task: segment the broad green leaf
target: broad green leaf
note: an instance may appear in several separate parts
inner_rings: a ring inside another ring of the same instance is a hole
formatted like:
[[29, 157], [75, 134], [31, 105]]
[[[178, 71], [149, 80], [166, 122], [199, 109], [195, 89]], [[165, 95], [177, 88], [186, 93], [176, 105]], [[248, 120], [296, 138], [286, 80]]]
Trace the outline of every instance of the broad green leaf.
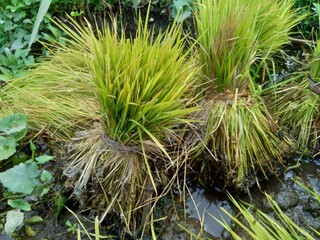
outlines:
[[3, 132], [9, 135], [10, 134], [19, 132], [26, 129], [27, 127], [27, 116], [25, 115], [17, 114], [13, 114], [0, 119], [0, 132]]
[[[11, 76], [12, 76], [12, 72], [8, 69], [4, 67], [1, 67], [0, 65], [0, 71], [5, 75], [3, 76], [8, 76], [6, 77]], [[4, 81], [6, 81], [2, 79], [2, 78], [0, 79]]]
[[10, 21], [5, 21], [4, 26], [4, 30], [5, 32], [10, 31], [16, 27], [16, 25], [12, 25], [14, 24]]
[[189, 1], [187, 0], [175, 0], [173, 1], [172, 16], [177, 19], [176, 20], [178, 23], [188, 18], [191, 14], [192, 10], [189, 4]]
[[26, 16], [26, 12], [22, 11], [21, 12], [17, 12], [13, 14], [14, 19], [12, 20], [17, 21], [18, 21]]
[[4, 52], [10, 64], [11, 63], [13, 64], [16, 63], [16, 59], [15, 57], [9, 48], [4, 48]]
[[14, 165], [18, 165], [18, 164], [26, 162], [28, 159], [28, 155], [24, 152], [17, 152], [12, 156], [11, 161], [12, 161]]
[[63, 35], [63, 32], [56, 27], [55, 27], [50, 24], [48, 27], [48, 28], [54, 36], [54, 37], [58, 38], [56, 37], [59, 37]]
[[24, 0], [24, 4], [27, 6], [28, 6], [34, 1], [30, 0]]
[[27, 132], [27, 128], [25, 128], [25, 129], [19, 132], [14, 133], [12, 134], [14, 137], [16, 141], [18, 141], [24, 138]]
[[26, 57], [24, 60], [25, 65], [28, 66], [32, 66], [34, 63], [34, 58], [31, 54], [30, 56]]
[[32, 24], [32, 21], [28, 18], [26, 19], [25, 20], [24, 18], [23, 23], [28, 24]]
[[4, 172], [0, 173], [0, 180], [4, 187], [8, 189], [10, 192], [14, 193], [31, 194], [38, 182], [35, 178], [39, 176], [39, 172], [37, 164], [33, 162], [34, 163], [23, 163], [16, 166], [7, 170]]
[[36, 157], [35, 160], [40, 164], [46, 163], [47, 162], [53, 159], [54, 157], [55, 156], [43, 155], [42, 156]]
[[49, 171], [43, 170], [43, 171], [40, 178], [43, 183], [44, 183], [51, 180], [52, 179], [52, 175]]
[[41, 0], [41, 2], [40, 6], [38, 10], [38, 12], [35, 23], [34, 24], [32, 32], [29, 43], [28, 48], [30, 48], [35, 39], [38, 32], [39, 26], [48, 10], [51, 3], [51, 0]]
[[24, 214], [18, 210], [12, 210], [8, 212], [6, 216], [5, 231], [9, 236], [13, 234], [16, 229], [23, 223], [24, 218]]
[[0, 136], [0, 160], [4, 160], [8, 158], [13, 155], [16, 151], [16, 141], [14, 137], [14, 136], [11, 135], [7, 137]]
[[313, 3], [314, 8], [313, 6], [312, 9], [312, 10], [316, 12], [318, 15], [320, 12], [320, 4], [318, 3]]
[[16, 209], [18, 209], [26, 211], [30, 211], [31, 209], [31, 207], [29, 203], [22, 199], [9, 199], [8, 202], [8, 204], [12, 207]]
[[23, 43], [21, 38], [17, 38], [12, 44], [11, 48], [12, 50], [21, 49], [27, 44]]

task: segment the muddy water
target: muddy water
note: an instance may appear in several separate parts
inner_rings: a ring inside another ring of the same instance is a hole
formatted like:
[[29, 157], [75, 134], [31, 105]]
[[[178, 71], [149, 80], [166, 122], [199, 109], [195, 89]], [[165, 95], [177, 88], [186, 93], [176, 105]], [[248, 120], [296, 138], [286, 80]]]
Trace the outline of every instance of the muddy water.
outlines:
[[[276, 200], [278, 204], [285, 213], [300, 226], [306, 229], [312, 227], [320, 232], [320, 204], [314, 200], [315, 199], [292, 180], [297, 179], [302, 183], [320, 194], [320, 160], [305, 160], [300, 162], [300, 166], [278, 176], [272, 176], [266, 181], [260, 183], [260, 189], [257, 185], [250, 189], [252, 200], [244, 193], [239, 199], [250, 202], [273, 217], [273, 213], [264, 197], [263, 192], [267, 192]], [[229, 235], [219, 223], [213, 218], [224, 219], [231, 227], [232, 221], [219, 209], [222, 207], [227, 210], [233, 215], [237, 214], [237, 210], [231, 205], [229, 200], [223, 193], [212, 190], [196, 188], [190, 190], [191, 194], [186, 198], [186, 207], [187, 219], [171, 217], [171, 225], [161, 235], [161, 239], [191, 239], [189, 234], [183, 228], [205, 239], [207, 237], [211, 239], [231, 239]], [[291, 165], [296, 165], [297, 161], [293, 161]], [[241, 229], [236, 229], [241, 235]]]

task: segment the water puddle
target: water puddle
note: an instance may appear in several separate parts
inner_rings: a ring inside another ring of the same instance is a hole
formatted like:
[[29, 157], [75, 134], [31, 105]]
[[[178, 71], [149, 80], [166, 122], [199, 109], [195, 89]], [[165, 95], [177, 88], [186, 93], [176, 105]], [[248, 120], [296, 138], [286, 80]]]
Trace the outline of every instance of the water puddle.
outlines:
[[[252, 197], [251, 200], [247, 194], [241, 194], [240, 199], [249, 203], [252, 199], [252, 203], [260, 209], [272, 216], [272, 211], [267, 202], [262, 192], [266, 192], [273, 197], [284, 212], [286, 214], [299, 225], [306, 229], [310, 226], [320, 232], [320, 206], [309, 193], [296, 184], [293, 180], [297, 180], [320, 194], [320, 160], [304, 160], [300, 166], [278, 176], [272, 176], [267, 180], [260, 183], [261, 189], [255, 186], [250, 189]], [[171, 220], [172, 227], [167, 228], [161, 239], [191, 239], [190, 234], [186, 234], [187, 231], [191, 232], [196, 235], [201, 236], [204, 240], [207, 237], [214, 240], [221, 239], [229, 239], [230, 236], [224, 229], [215, 219], [224, 221], [231, 227], [232, 221], [220, 210], [221, 206], [233, 215], [237, 215], [237, 210], [233, 207], [225, 194], [216, 191], [195, 187], [190, 189], [190, 194], [186, 198], [186, 219], [173, 217]], [[185, 228], [184, 232], [181, 228]]]

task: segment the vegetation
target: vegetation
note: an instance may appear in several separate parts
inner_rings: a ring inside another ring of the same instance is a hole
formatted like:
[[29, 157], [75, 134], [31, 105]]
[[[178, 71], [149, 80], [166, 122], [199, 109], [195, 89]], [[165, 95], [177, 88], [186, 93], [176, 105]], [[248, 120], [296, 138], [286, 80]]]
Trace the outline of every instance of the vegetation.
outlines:
[[31, 67], [35, 62], [35, 56], [41, 55], [41, 53], [33, 52], [30, 46], [34, 39], [39, 40], [49, 40], [53, 38], [57, 38], [63, 34], [49, 22], [50, 14], [46, 15], [42, 24], [40, 24], [40, 18], [38, 18], [38, 28], [34, 30], [39, 30], [39, 34], [36, 34], [38, 31], [32, 32], [35, 25], [34, 26], [38, 13], [38, 9], [40, 6], [40, 0], [27, 0], [19, 1], [14, 0], [10, 1], [0, 1], [0, 31], [1, 35], [0, 40], [0, 81], [8, 81], [15, 78], [20, 77], [26, 74], [26, 68]]
[[[241, 214], [236, 217], [232, 216], [228, 211], [222, 208], [223, 212], [227, 214], [237, 225], [243, 229], [250, 239], [256, 239], [281, 240], [285, 239], [292, 240], [306, 239], [310, 240], [314, 240], [320, 237], [320, 233], [314, 229], [313, 230], [316, 237], [313, 236], [304, 229], [300, 227], [284, 213], [272, 197], [265, 192], [265, 196], [272, 209], [275, 214], [275, 219], [267, 214], [256, 208], [250, 204], [243, 202], [239, 202], [229, 194], [229, 197]], [[216, 220], [221, 224], [230, 232], [233, 239], [241, 240], [244, 236], [240, 236], [224, 221]], [[313, 191], [302, 184], [298, 183], [302, 187], [313, 195], [320, 205], [320, 198], [319, 194], [315, 191]], [[241, 220], [242, 217], [245, 221]]]
[[199, 2], [199, 6], [196, 16], [196, 20], [200, 46], [198, 50], [200, 64], [202, 65], [203, 83], [206, 92], [205, 96], [206, 100], [201, 104], [202, 110], [197, 117], [205, 122], [205, 133], [203, 141], [218, 159], [223, 162], [222, 166], [226, 166], [226, 178], [227, 184], [234, 180], [236, 185], [241, 186], [244, 179], [249, 175], [250, 171], [273, 171], [274, 159], [281, 163], [281, 154], [290, 144], [285, 140], [279, 139], [277, 135], [277, 126], [260, 97], [255, 85], [255, 74], [251, 74], [253, 67], [260, 62], [260, 64], [287, 42], [292, 27], [300, 21], [295, 16], [295, 12], [291, 10], [293, 1], [264, 1], [238, 0], [235, 5], [234, 1], [206, 1]]
[[294, 3], [294, 7], [298, 10], [297, 14], [302, 15], [307, 14], [307, 17], [301, 20], [298, 25], [297, 27], [300, 32], [304, 38], [313, 38], [316, 36], [314, 30], [318, 28], [319, 27], [319, 23], [318, 18], [319, 10], [320, 4], [319, 6], [319, 1], [313, 0], [295, 0]]
[[[120, 215], [128, 233], [135, 237], [137, 228], [143, 236], [149, 223], [151, 234], [155, 236], [153, 225], [154, 221], [152, 212], [159, 198], [165, 195], [182, 174], [185, 182], [187, 172], [180, 170], [187, 159], [191, 161], [190, 168], [197, 173], [210, 167], [210, 160], [197, 157], [205, 150], [210, 151], [213, 161], [218, 162], [219, 168], [207, 172], [223, 172], [226, 183], [243, 189], [250, 175], [256, 178], [258, 172], [262, 172], [266, 178], [269, 172], [273, 172], [277, 164], [285, 164], [282, 157], [292, 145], [288, 136], [296, 137], [300, 148], [317, 149], [319, 133], [319, 99], [318, 95], [320, 44], [314, 46], [313, 61], [308, 64], [306, 72], [284, 82], [271, 85], [262, 91], [259, 83], [270, 62], [276, 64], [272, 59], [290, 39], [295, 27], [306, 29], [302, 22], [307, 8], [319, 14], [319, 4], [311, 1], [307, 7], [297, 0], [267, 0], [263, 1], [245, 0], [206, 0], [195, 2], [187, 0], [161, 1], [160, 6], [170, 6], [175, 22], [166, 30], [158, 34], [139, 17], [136, 35], [125, 36], [116, 19], [108, 23], [95, 22], [92, 13], [99, 13], [99, 17], [119, 1], [57, 1], [23, 0], [0, 1], [0, 109], [0, 157], [1, 168], [0, 181], [3, 186], [10, 210], [6, 214], [7, 218], [5, 230], [11, 236], [23, 223], [43, 221], [39, 216], [29, 219], [28, 213], [36, 202], [49, 192], [53, 175], [42, 166], [54, 157], [44, 155], [36, 157], [36, 146], [29, 140], [32, 157], [17, 158], [17, 147], [27, 134], [27, 119], [33, 133], [47, 129], [55, 141], [68, 141], [70, 145], [64, 171], [78, 199], [82, 199], [87, 188], [103, 194], [100, 207], [103, 211], [100, 221], [95, 218], [95, 234], [88, 233], [84, 227], [78, 228], [69, 221], [68, 226], [70, 231], [77, 231], [79, 240], [83, 231], [88, 237], [109, 238], [99, 233], [99, 223], [106, 219], [107, 214], [115, 212]], [[308, 239], [312, 239], [309, 234], [286, 217], [274, 201], [267, 195], [270, 204], [282, 222], [283, 226], [258, 210], [257, 218], [247, 210], [249, 206], [230, 197], [246, 219], [249, 227], [230, 215], [233, 220], [246, 230], [253, 240], [271, 236], [275, 239], [289, 239], [302, 234]], [[193, 14], [194, 10], [198, 38], [190, 44], [188, 36], [183, 36], [181, 22]], [[59, 193], [56, 201], [56, 220], [67, 198]], [[132, 4], [137, 16], [139, 7], [146, 3], [128, 0], [120, 4]], [[38, 46], [46, 45], [47, 50], [40, 50], [48, 57], [36, 59]], [[190, 159], [191, 147], [198, 143], [196, 159]], [[192, 142], [184, 131], [190, 128], [200, 127], [191, 133]], [[225, 225], [235, 239], [241, 239], [231, 228]], [[50, 16], [59, 16], [62, 20], [50, 20]], [[27, 223], [29, 235], [35, 234]], [[311, 23], [314, 15], [310, 14], [307, 19]], [[149, 19], [150, 3], [145, 21]], [[288, 135], [282, 136], [283, 130], [288, 130]], [[65, 12], [73, 16], [65, 19]], [[89, 20], [79, 19], [84, 15]], [[299, 5], [302, 9], [292, 10]]]
[[0, 173], [0, 181], [5, 190], [3, 194], [4, 198], [12, 209], [5, 213], [6, 219], [4, 230], [9, 236], [13, 236], [15, 230], [22, 225], [28, 222], [26, 226], [27, 234], [31, 235], [34, 233], [30, 224], [44, 221], [41, 217], [37, 215], [25, 217], [25, 212], [31, 211], [31, 202], [35, 202], [49, 192], [52, 175], [49, 171], [39, 168], [45, 163], [53, 159], [53, 156], [43, 155], [36, 158], [36, 146], [30, 141], [30, 147], [32, 151], [32, 156], [29, 161], [26, 154], [19, 155], [16, 151], [16, 144], [24, 138], [27, 132], [27, 117], [24, 115], [16, 114], [14, 115], [10, 115], [0, 119], [0, 152], [1, 168], [4, 168], [8, 164], [13, 166]]
[[110, 198], [109, 209], [119, 205], [119, 211], [123, 212], [127, 223], [131, 224], [132, 211], [151, 201], [143, 197], [146, 190], [157, 193], [157, 185], [163, 183], [163, 179], [156, 177], [153, 171], [160, 172], [164, 170], [179, 168], [179, 163], [169, 155], [164, 138], [170, 136], [174, 137], [177, 126], [188, 121], [185, 116], [198, 109], [190, 106], [193, 95], [193, 84], [199, 71], [194, 58], [184, 51], [184, 39], [181, 35], [178, 27], [173, 27], [151, 40], [152, 34], [140, 20], [137, 35], [129, 41], [123, 34], [118, 35], [114, 22], [113, 29], [105, 27], [103, 33], [98, 32], [97, 38], [91, 28], [83, 28], [73, 20], [75, 31], [60, 22], [61, 28], [68, 34], [67, 45], [56, 44], [60, 51], [52, 52], [52, 57], [30, 72], [27, 77], [10, 82], [4, 88], [3, 101], [9, 111], [21, 111], [28, 114], [30, 125], [39, 130], [49, 122], [50, 128], [56, 135], [70, 139], [74, 132], [79, 130], [73, 143], [73, 157], [64, 172], [75, 181], [75, 193], [79, 194], [93, 176], [96, 169], [100, 169], [102, 176], [100, 180], [104, 190]]
[[265, 91], [266, 101], [269, 108], [273, 114], [292, 135], [297, 138], [298, 144], [301, 150], [311, 149], [316, 155], [319, 147], [318, 141], [319, 133], [319, 94], [319, 79], [320, 75], [319, 68], [320, 64], [319, 59], [320, 53], [319, 40], [313, 48], [313, 59], [306, 68], [305, 71], [285, 81], [272, 85], [267, 89]]

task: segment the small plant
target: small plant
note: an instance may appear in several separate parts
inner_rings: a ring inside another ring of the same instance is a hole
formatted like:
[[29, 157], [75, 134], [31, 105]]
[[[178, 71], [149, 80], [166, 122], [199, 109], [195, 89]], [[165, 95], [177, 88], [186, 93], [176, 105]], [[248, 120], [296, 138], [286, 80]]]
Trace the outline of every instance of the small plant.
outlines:
[[[44, 156], [37, 157], [33, 160], [31, 159], [25, 162], [15, 166], [5, 171], [0, 173], [0, 181], [6, 190], [5, 195], [8, 199], [8, 205], [14, 209], [7, 212], [6, 217], [5, 231], [8, 235], [12, 235], [17, 228], [22, 226], [24, 222], [31, 223], [41, 222], [42, 218], [38, 216], [34, 216], [30, 218], [25, 219], [24, 212], [31, 210], [31, 206], [27, 199], [32, 199], [34, 200], [42, 197], [49, 192], [52, 175], [48, 170], [40, 170], [40, 166], [54, 158], [52, 156], [42, 155]], [[32, 234], [32, 228], [28, 226], [28, 230], [27, 234]]]
[[94, 233], [89, 232], [85, 227], [81, 221], [74, 212], [73, 212], [69, 209], [68, 209], [73, 215], [77, 220], [79, 224], [75, 223], [72, 223], [69, 219], [66, 221], [66, 225], [68, 229], [68, 232], [70, 232], [75, 235], [76, 233], [77, 237], [77, 240], [79, 240], [83, 239], [82, 235], [85, 235], [87, 240], [87, 238], [91, 240], [94, 237], [95, 240], [104, 239], [113, 239], [116, 237], [111, 235], [105, 236], [100, 234], [100, 223], [98, 217], [95, 218], [94, 225]]
[[171, 12], [172, 16], [178, 23], [190, 17], [193, 11], [193, 0], [173, 0], [173, 2], [171, 6], [172, 10]]
[[317, 34], [315, 30], [319, 28], [319, 21], [318, 17], [319, 11], [319, 1], [315, 0], [295, 0], [294, 2], [294, 6], [298, 11], [297, 10], [297, 15], [305, 15], [307, 16], [298, 23], [297, 28], [300, 33], [305, 38], [314, 38]]
[[17, 142], [24, 138], [27, 132], [27, 116], [19, 114], [15, 114], [13, 115], [9, 115], [0, 119], [0, 161], [2, 161], [7, 159], [16, 153], [16, 146]]
[[[35, 223], [43, 220], [39, 216], [33, 216], [32, 218], [24, 219], [24, 212], [31, 210], [31, 206], [26, 199], [31, 196], [35, 199], [44, 195], [49, 192], [49, 185], [52, 178], [51, 173], [45, 170], [39, 171], [40, 166], [53, 158], [52, 156], [42, 155], [44, 156], [35, 157], [35, 152], [36, 148], [32, 142], [30, 146], [32, 153], [32, 159], [29, 160], [12, 167], [0, 173], [0, 180], [5, 190], [4, 195], [9, 206], [14, 209], [9, 211], [6, 214], [5, 230], [8, 235], [12, 235], [17, 228], [25, 222]], [[12, 156], [16, 153], [16, 146], [17, 142], [23, 139], [27, 132], [27, 116], [19, 114], [13, 114], [0, 119], [0, 161], [10, 160]], [[32, 234], [32, 229], [28, 224], [26, 227], [28, 235]]]
[[[26, 74], [26, 69], [35, 63], [35, 57], [30, 48], [33, 42], [40, 39], [43, 40], [47, 39], [48, 34], [52, 37], [61, 37], [54, 33], [58, 32], [52, 29], [55, 28], [50, 23], [50, 15], [46, 13], [50, 3], [48, 0], [44, 1], [36, 0], [26, 0], [20, 1], [16, 0], [12, 0], [0, 5], [0, 81], [8, 81], [14, 78], [20, 77]], [[49, 32], [47, 29], [49, 26]]]
[[[262, 239], [275, 240], [301, 240], [299, 239], [313, 240], [318, 239], [313, 236], [304, 229], [299, 226], [291, 219], [284, 213], [272, 197], [265, 192], [265, 196], [274, 213], [275, 213], [276, 219], [272, 218], [267, 214], [247, 203], [239, 202], [229, 194], [229, 198], [239, 211], [239, 216], [232, 216], [228, 211], [223, 208], [222, 207], [222, 211], [229, 217], [240, 227], [247, 233], [250, 239], [254, 239], [258, 240]], [[215, 218], [230, 233], [233, 239], [239, 240], [244, 239], [236, 233], [228, 224], [225, 220], [221, 221]], [[308, 189], [306, 190], [309, 191], [319, 199], [319, 194]], [[320, 238], [320, 233], [314, 230], [315, 235]], [[245, 222], [240, 220], [240, 216], [244, 218]]]

